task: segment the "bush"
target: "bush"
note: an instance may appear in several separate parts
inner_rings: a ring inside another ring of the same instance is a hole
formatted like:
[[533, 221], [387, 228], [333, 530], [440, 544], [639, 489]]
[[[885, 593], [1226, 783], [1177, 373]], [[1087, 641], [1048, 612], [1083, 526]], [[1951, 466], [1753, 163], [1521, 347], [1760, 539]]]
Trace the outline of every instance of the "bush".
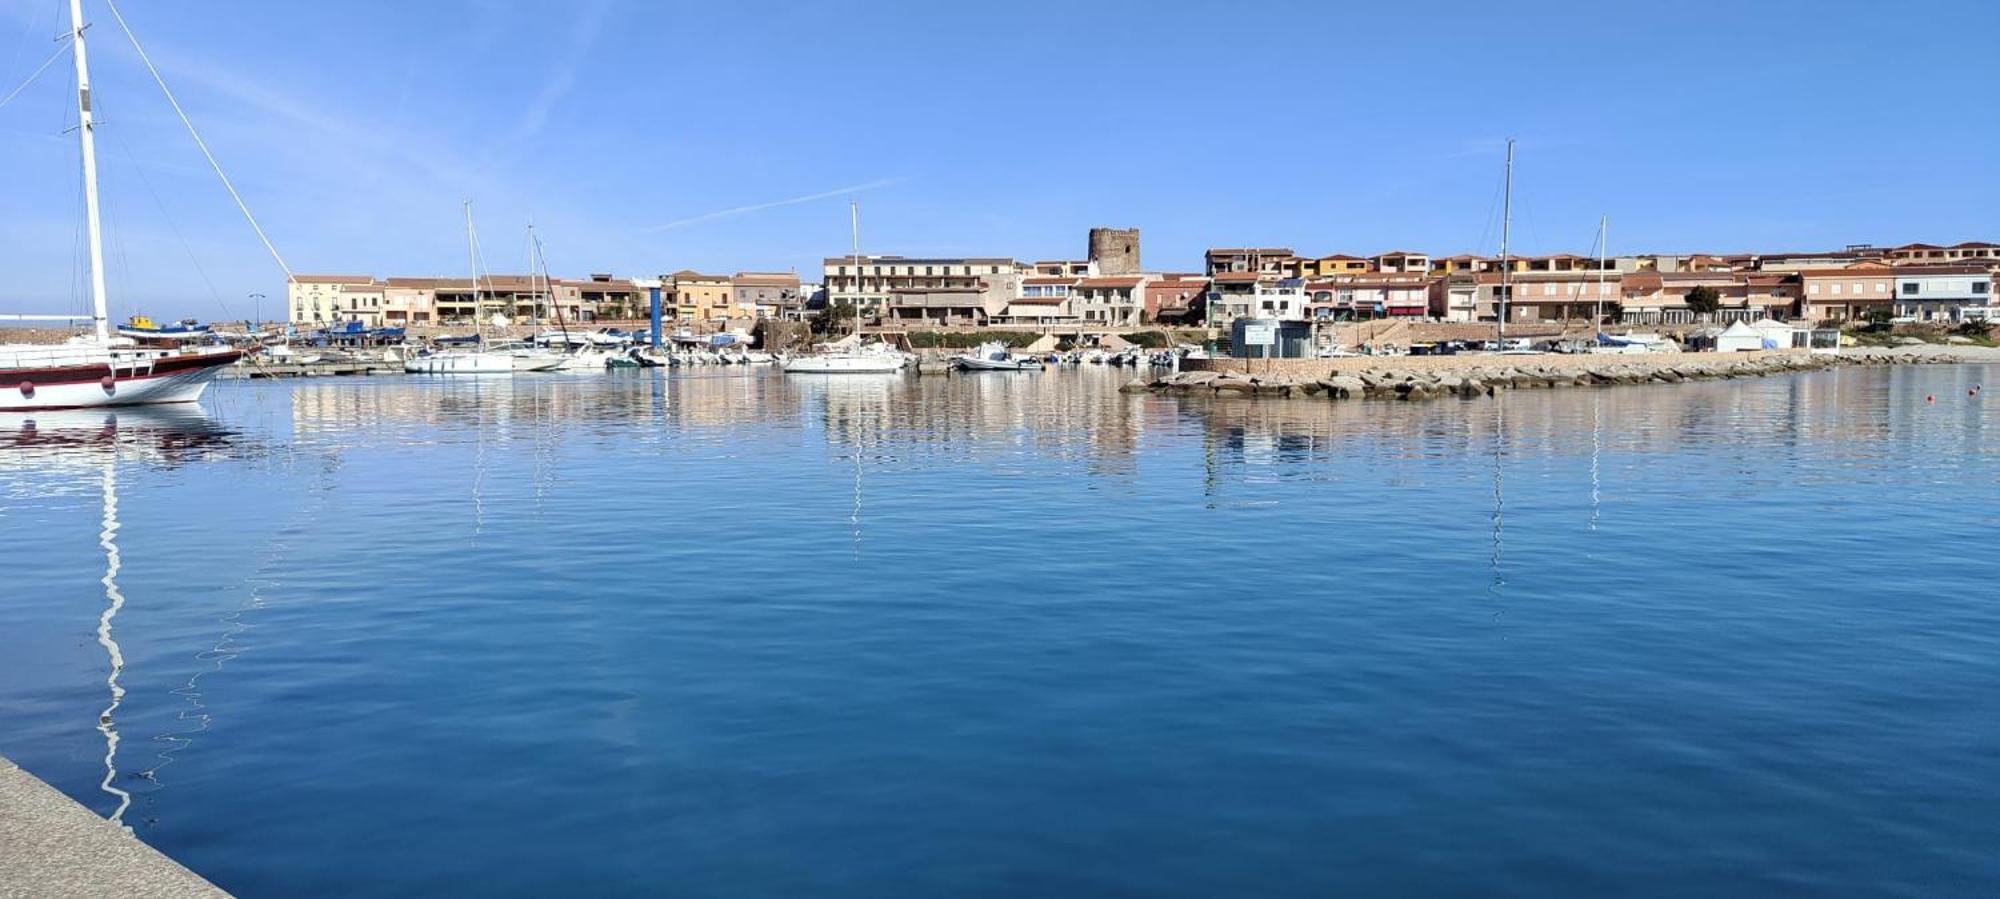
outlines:
[[1019, 348], [1035, 342], [1041, 335], [1032, 332], [1010, 331], [910, 331], [906, 335], [912, 349], [965, 349], [974, 348], [984, 343], [998, 341], [1012, 348]]
[[1156, 331], [1141, 331], [1123, 335], [1123, 339], [1132, 344], [1148, 349], [1162, 349], [1170, 345], [1170, 338], [1164, 332]]

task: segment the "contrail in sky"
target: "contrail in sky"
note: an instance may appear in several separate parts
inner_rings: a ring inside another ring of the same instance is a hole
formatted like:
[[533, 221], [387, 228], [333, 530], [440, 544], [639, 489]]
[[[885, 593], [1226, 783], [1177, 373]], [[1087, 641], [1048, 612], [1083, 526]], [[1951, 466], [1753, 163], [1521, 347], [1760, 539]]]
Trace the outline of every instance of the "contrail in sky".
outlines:
[[729, 208], [642, 229], [646, 233], [675, 229], [702, 222], [785, 206], [796, 205], [889, 186], [905, 180], [901, 178], [886, 178], [827, 191], [775, 201]]

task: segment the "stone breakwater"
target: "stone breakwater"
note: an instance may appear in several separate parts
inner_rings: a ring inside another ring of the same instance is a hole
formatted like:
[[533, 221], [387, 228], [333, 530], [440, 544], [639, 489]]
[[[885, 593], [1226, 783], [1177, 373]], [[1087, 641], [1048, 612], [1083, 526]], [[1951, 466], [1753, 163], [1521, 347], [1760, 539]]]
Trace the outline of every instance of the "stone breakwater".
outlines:
[[1205, 369], [1130, 381], [1123, 391], [1206, 396], [1305, 397], [1417, 401], [1448, 397], [1491, 396], [1501, 390], [1568, 388], [1746, 378], [1818, 370], [1837, 365], [1945, 363], [1994, 361], [1979, 354], [1936, 348], [1936, 352], [1865, 351], [1823, 355], [1800, 352], [1769, 352], [1738, 354], [1678, 354], [1542, 356], [1369, 357], [1333, 360], [1279, 360], [1283, 362], [1311, 364], [1273, 366], [1264, 371], [1229, 370], [1244, 360], [1206, 360]]

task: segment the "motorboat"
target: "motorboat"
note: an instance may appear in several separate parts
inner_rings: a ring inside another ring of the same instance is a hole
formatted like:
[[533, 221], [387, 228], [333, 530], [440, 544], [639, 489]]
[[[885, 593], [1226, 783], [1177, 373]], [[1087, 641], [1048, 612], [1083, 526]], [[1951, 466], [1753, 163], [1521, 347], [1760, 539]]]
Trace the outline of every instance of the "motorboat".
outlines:
[[506, 352], [471, 350], [445, 350], [425, 353], [407, 358], [403, 365], [405, 373], [438, 375], [453, 374], [513, 374], [516, 370], [517, 359], [513, 354]]
[[1034, 357], [1015, 358], [1009, 352], [1006, 344], [994, 341], [982, 344], [973, 351], [956, 356], [953, 360], [956, 367], [964, 371], [1040, 371], [1043, 366], [1042, 360]]

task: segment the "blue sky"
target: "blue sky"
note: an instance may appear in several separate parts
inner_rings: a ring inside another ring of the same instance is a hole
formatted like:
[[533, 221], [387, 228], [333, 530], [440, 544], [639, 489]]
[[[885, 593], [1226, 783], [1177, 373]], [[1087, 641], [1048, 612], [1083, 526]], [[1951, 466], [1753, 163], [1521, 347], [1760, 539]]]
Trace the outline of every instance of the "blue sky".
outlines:
[[[671, 3], [625, 0], [559, 2], [126, 2], [122, 9], [294, 270], [454, 276], [467, 269], [460, 200], [473, 199], [489, 269], [521, 270], [526, 222], [535, 221], [558, 274], [800, 269], [848, 249], [847, 198], [859, 199], [866, 252], [1078, 257], [1090, 225], [1140, 226], [1148, 269], [1197, 269], [1204, 246], [1277, 243], [1306, 252], [1495, 251], [1502, 141], [1517, 137], [1516, 250], [1587, 252], [1600, 212], [1610, 216], [1612, 252], [1818, 248], [1862, 241], [2000, 239], [2000, 107], [1971, 95], [2000, 86], [2000, 3], [1947, 0], [1888, 15], [1878, 3], [1821, 2], [1260, 4], [1100, 3]], [[245, 316], [249, 292], [283, 295], [282, 276], [231, 205], [99, 0], [89, 0], [115, 312]], [[0, 249], [9, 276], [0, 311], [79, 309], [76, 164], [65, 59], [0, 112]], [[0, 0], [0, 93], [13, 88], [53, 51], [64, 0]]]

